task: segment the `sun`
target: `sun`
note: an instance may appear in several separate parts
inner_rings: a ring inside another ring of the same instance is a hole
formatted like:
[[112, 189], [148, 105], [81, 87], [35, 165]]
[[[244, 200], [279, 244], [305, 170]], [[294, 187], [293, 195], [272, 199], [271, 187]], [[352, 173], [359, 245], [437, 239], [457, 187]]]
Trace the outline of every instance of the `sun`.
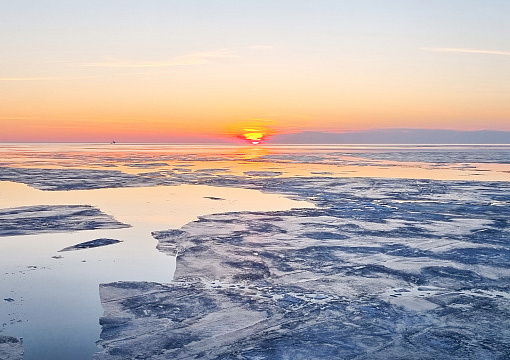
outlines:
[[252, 119], [244, 121], [237, 121], [229, 124], [225, 129], [224, 134], [230, 137], [238, 139], [243, 141], [252, 145], [258, 145], [263, 143], [267, 141], [276, 133], [273, 127], [271, 126], [272, 122], [268, 120], [260, 119]]
[[265, 137], [265, 133], [260, 131], [260, 129], [242, 129], [245, 131], [242, 135], [243, 138], [247, 141], [254, 145], [256, 145], [260, 143], [264, 138]]

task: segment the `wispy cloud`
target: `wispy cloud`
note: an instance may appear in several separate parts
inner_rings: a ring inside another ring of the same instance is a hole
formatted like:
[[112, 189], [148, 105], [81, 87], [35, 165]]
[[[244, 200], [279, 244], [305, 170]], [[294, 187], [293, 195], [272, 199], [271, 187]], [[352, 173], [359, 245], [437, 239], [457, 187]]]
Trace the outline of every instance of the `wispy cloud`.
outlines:
[[114, 60], [98, 62], [85, 63], [78, 65], [82, 67], [101, 67], [124, 68], [151, 68], [164, 67], [181, 66], [198, 65], [210, 63], [212, 59], [230, 58], [239, 57], [234, 51], [226, 49], [218, 49], [220, 50], [211, 51], [197, 52], [175, 57], [168, 61], [156, 62], [129, 62]]
[[62, 78], [48, 77], [14, 77], [10, 78], [8, 77], [6, 78], [0, 78], [0, 81], [44, 81], [61, 79]]
[[480, 54], [495, 55], [506, 56], [510, 56], [510, 51], [487, 50], [481, 49], [458, 48], [419, 48], [422, 50], [433, 52], [448, 52], [459, 53]]
[[76, 76], [74, 77], [6, 77], [0, 78], [0, 81], [11, 82], [15, 82], [36, 81], [60, 81], [75, 80], [88, 79], [94, 76]]

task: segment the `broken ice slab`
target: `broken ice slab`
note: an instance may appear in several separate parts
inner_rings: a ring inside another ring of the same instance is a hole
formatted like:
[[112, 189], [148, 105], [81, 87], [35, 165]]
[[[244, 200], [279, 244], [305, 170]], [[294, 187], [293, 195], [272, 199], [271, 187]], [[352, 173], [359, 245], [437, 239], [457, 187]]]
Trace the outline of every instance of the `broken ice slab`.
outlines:
[[[55, 169], [33, 168], [12, 168], [0, 167], [0, 180], [24, 183], [32, 187], [42, 190], [77, 190], [126, 187], [149, 186], [160, 185], [161, 181], [147, 176], [127, 174], [117, 170], [72, 169]], [[167, 179], [166, 184], [170, 183]]]
[[102, 238], [93, 240], [85, 242], [84, 242], [71, 246], [64, 248], [58, 251], [61, 252], [79, 250], [100, 247], [115, 244], [122, 242], [122, 241], [114, 239], [105, 238]]
[[111, 216], [105, 214], [98, 209], [91, 206], [81, 205], [42, 205], [40, 206], [30, 206], [4, 209], [0, 209], [0, 236], [10, 236], [25, 235], [39, 233], [64, 232], [80, 230], [107, 229], [117, 229], [129, 227], [129, 225], [124, 224], [116, 220]]

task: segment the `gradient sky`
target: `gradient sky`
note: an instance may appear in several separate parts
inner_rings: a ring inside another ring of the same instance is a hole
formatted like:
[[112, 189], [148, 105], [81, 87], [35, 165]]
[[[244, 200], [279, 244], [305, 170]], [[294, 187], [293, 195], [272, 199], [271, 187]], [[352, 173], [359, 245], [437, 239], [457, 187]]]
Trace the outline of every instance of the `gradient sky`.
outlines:
[[510, 130], [510, 1], [506, 0], [313, 0], [200, 1], [142, 0], [0, 0], [0, 141], [193, 141], [202, 136], [206, 140], [259, 125], [277, 132], [308, 130], [342, 131], [381, 128], [438, 128], [472, 130], [479, 129]]

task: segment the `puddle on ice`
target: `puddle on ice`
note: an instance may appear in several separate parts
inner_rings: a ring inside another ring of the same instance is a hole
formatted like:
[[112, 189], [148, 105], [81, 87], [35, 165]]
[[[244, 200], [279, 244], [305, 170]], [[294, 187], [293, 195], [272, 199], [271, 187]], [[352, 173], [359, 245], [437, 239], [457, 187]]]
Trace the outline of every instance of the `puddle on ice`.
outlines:
[[[0, 277], [2, 285], [0, 315], [1, 333], [23, 338], [25, 360], [66, 359], [90, 359], [92, 353], [97, 350], [95, 343], [99, 338], [100, 329], [99, 320], [103, 312], [99, 299], [98, 284], [124, 280], [168, 283], [172, 279], [176, 260], [156, 250], [157, 241], [150, 235], [152, 231], [178, 228], [201, 215], [234, 211], [256, 211], [285, 210], [295, 207], [313, 207], [309, 203], [292, 200], [281, 196], [247, 189], [221, 188], [199, 185], [164, 186], [62, 191], [40, 191], [22, 184], [0, 181], [0, 209], [39, 205], [92, 205], [121, 222], [133, 226], [128, 228], [92, 230], [0, 237]], [[118, 239], [121, 243], [95, 248], [63, 252], [57, 252], [65, 247], [100, 238]], [[220, 198], [225, 200], [215, 202], [212, 198]]]

